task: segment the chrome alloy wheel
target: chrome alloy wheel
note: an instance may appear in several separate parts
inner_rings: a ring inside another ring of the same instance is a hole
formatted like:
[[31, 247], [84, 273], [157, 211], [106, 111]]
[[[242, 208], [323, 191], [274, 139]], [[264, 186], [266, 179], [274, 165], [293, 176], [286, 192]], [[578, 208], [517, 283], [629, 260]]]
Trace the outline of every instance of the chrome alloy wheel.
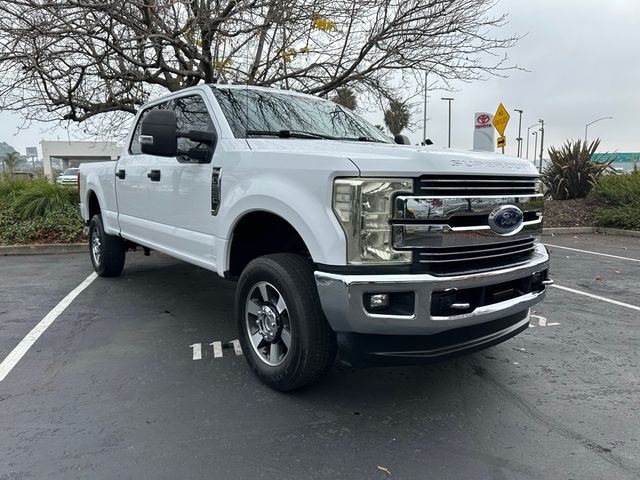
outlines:
[[249, 339], [254, 350], [262, 361], [269, 366], [278, 366], [284, 362], [289, 352], [291, 343], [291, 325], [287, 306], [281, 293], [271, 284], [267, 282], [257, 282], [248, 292], [245, 307], [245, 323]]
[[101, 243], [100, 234], [97, 228], [94, 228], [91, 237], [91, 252], [95, 265], [100, 265], [101, 255]]

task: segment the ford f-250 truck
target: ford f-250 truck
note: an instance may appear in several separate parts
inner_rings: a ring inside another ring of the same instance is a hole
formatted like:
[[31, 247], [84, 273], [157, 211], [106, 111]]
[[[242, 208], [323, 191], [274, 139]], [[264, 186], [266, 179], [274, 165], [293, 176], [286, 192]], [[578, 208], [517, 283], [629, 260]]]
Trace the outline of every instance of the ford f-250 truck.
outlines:
[[536, 169], [529, 161], [492, 154], [407, 145], [400, 135], [395, 142], [350, 111], [325, 99], [276, 89], [226, 85], [202, 85], [174, 93], [141, 107], [119, 160], [80, 166], [80, 207], [88, 226], [90, 257], [95, 271], [102, 276], [118, 276], [124, 268], [126, 250], [137, 247], [156, 250], [237, 281], [235, 312], [240, 342], [250, 367], [267, 385], [285, 391], [313, 383], [332, 366], [338, 349], [341, 361], [354, 366], [415, 363], [442, 359], [494, 345], [523, 331], [529, 324], [530, 307], [543, 299], [548, 279], [548, 253], [540, 241], [543, 206]]

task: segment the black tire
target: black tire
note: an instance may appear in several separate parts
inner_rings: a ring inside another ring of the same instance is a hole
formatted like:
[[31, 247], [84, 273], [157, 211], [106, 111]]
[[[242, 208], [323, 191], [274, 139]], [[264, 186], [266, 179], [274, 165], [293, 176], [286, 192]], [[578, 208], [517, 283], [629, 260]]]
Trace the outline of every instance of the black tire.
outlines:
[[101, 215], [94, 215], [91, 220], [89, 227], [89, 251], [92, 264], [94, 269], [97, 274], [103, 277], [115, 277], [120, 275], [123, 269], [125, 261], [125, 253], [126, 249], [124, 241], [121, 237], [105, 234]]
[[[310, 385], [330, 370], [336, 355], [336, 337], [323, 314], [313, 274], [312, 263], [307, 259], [297, 254], [281, 253], [260, 257], [249, 263], [242, 273], [236, 289], [236, 316], [239, 332], [239, 338], [244, 355], [254, 373], [266, 384], [279, 391], [289, 391]], [[263, 321], [266, 317], [264, 311], [270, 309], [280, 323], [279, 333], [270, 343], [264, 337], [257, 342], [263, 347], [254, 347], [257, 335], [261, 335], [259, 315], [246, 314], [260, 302]], [[280, 341], [280, 354], [276, 362], [282, 359], [280, 364], [268, 364], [270, 358], [264, 358], [262, 352], [267, 356], [272, 344]], [[251, 295], [265, 285], [271, 300], [264, 301], [260, 293], [253, 301]], [[284, 300], [286, 309], [279, 313], [279, 306], [275, 304], [278, 297]], [[288, 331], [289, 348], [282, 339]], [[252, 334], [251, 328], [257, 329]]]

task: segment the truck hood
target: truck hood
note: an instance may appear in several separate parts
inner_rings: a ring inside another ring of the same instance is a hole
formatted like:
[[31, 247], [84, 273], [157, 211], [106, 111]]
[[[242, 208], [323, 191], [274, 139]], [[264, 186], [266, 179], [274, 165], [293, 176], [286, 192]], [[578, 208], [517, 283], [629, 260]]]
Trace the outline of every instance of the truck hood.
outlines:
[[414, 177], [427, 173], [433, 174], [518, 175], [537, 175], [538, 171], [531, 161], [519, 158], [487, 152], [467, 151], [428, 146], [426, 147], [376, 143], [344, 141], [283, 139], [249, 139], [248, 143], [253, 150], [307, 154], [312, 152], [317, 155], [321, 155], [346, 157], [354, 163], [360, 171], [362, 176], [409, 176]]

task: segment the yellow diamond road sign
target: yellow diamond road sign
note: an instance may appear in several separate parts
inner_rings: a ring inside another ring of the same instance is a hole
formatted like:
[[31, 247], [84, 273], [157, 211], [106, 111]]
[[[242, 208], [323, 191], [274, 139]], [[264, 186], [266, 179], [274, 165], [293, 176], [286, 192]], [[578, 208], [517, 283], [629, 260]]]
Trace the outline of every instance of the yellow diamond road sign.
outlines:
[[504, 136], [504, 132], [510, 118], [509, 114], [501, 102], [497, 109], [493, 119], [493, 125], [500, 135], [500, 136]]

